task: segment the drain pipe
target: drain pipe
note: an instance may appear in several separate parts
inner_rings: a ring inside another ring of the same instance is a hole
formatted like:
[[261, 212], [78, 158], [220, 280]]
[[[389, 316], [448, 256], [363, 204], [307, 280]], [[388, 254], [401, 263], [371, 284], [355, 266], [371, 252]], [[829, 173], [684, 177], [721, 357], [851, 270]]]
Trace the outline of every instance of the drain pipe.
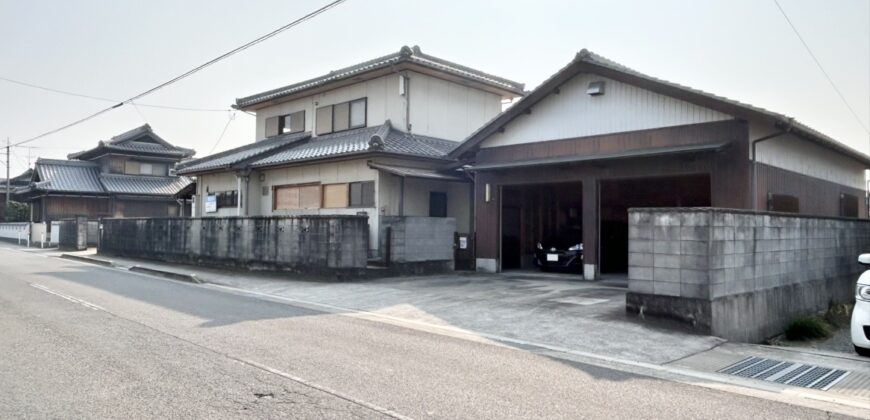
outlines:
[[752, 182], [752, 186], [751, 190], [752, 198], [752, 211], [758, 211], [757, 184], [757, 163], [756, 159], [757, 153], [757, 145], [762, 142], [790, 133], [792, 129], [794, 118], [789, 118], [788, 123], [785, 129], [775, 133], [751, 141]]

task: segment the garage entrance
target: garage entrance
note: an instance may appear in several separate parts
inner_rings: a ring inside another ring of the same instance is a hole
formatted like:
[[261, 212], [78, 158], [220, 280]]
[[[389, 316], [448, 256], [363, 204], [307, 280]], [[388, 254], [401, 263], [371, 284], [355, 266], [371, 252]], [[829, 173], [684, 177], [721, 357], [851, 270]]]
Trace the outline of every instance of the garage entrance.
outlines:
[[710, 175], [704, 174], [672, 177], [654, 177], [634, 179], [606, 180], [600, 181], [600, 272], [605, 273], [626, 273], [628, 266], [628, 209], [634, 207], [705, 207], [711, 205], [711, 196]]
[[582, 242], [582, 183], [572, 182], [570, 183], [540, 184], [502, 187], [501, 230], [501, 269], [534, 269], [534, 254], [538, 241]]

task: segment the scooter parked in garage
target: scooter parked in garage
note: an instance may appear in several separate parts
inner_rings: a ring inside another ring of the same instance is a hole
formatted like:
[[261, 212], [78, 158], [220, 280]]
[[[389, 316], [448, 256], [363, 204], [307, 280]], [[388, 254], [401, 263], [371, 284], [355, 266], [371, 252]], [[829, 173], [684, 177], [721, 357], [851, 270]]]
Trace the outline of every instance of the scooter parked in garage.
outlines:
[[[870, 357], [870, 268], [858, 278], [856, 289], [856, 300], [851, 319], [851, 338], [856, 351], [859, 355]], [[858, 257], [858, 262], [865, 266], [870, 266], [870, 254], [863, 254]]]

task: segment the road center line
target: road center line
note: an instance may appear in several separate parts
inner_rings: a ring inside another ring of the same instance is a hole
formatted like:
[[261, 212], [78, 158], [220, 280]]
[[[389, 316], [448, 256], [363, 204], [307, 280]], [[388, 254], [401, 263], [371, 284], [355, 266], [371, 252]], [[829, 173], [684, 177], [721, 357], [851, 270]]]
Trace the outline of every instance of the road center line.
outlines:
[[81, 299], [76, 298], [53, 290], [47, 287], [40, 284], [34, 283], [29, 283], [30, 286], [48, 293], [62, 298], [71, 302], [76, 303], [91, 309], [96, 310], [105, 311], [105, 309], [99, 306]]

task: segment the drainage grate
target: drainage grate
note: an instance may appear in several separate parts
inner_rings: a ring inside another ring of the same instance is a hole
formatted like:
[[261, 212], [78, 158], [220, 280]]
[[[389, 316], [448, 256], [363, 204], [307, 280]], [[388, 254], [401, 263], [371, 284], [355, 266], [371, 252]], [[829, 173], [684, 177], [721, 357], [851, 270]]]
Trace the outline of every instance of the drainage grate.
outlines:
[[782, 384], [826, 391], [847, 376], [850, 372], [844, 370], [827, 368], [818, 366], [783, 361], [758, 357], [749, 357], [738, 362], [721, 369], [717, 372], [730, 375], [757, 379]]

